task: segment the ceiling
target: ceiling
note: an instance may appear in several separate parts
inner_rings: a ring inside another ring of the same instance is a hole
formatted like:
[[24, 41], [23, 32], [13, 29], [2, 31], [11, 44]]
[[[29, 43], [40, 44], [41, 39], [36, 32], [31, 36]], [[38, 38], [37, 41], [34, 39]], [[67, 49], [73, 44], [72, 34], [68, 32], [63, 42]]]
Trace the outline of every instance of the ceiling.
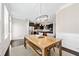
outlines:
[[47, 15], [52, 19], [53, 16], [55, 16], [56, 12], [61, 6], [65, 5], [65, 3], [8, 3], [4, 4], [6, 5], [8, 10], [10, 14], [13, 18], [21, 19], [25, 20], [23, 19], [28, 19], [33, 22], [35, 21], [36, 17], [40, 16], [41, 15]]

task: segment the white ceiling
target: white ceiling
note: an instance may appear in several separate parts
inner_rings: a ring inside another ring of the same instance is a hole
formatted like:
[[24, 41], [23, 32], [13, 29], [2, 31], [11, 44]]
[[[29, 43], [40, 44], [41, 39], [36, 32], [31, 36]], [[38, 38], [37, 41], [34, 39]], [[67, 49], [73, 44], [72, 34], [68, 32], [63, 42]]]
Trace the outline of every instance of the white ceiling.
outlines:
[[56, 11], [62, 6], [66, 3], [6, 3], [6, 5], [10, 14], [13, 18], [24, 19], [31, 19], [29, 20], [34, 21], [36, 17], [40, 16], [41, 15], [47, 15], [51, 17], [55, 16]]

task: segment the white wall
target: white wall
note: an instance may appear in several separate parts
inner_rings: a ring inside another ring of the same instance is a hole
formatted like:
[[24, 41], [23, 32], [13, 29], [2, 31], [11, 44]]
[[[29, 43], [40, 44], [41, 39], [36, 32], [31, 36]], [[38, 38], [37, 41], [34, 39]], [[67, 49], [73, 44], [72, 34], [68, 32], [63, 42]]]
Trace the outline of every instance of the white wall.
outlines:
[[10, 27], [9, 29], [9, 22], [10, 24], [9, 19], [9, 14], [7, 9], [5, 5], [4, 6], [4, 39], [6, 39], [9, 35], [10, 30], [9, 32]]
[[79, 52], [79, 47], [76, 45], [79, 45], [79, 4], [74, 4], [70, 6], [65, 8], [56, 14], [56, 30], [57, 38], [59, 38], [63, 40], [63, 46], [67, 47], [74, 50]]
[[[0, 29], [1, 27], [1, 2], [0, 4]], [[1, 41], [1, 28], [0, 30], [0, 43]]]
[[4, 22], [3, 24], [4, 20], [4, 6], [1, 2], [0, 5], [0, 42], [2, 42], [4, 38]]
[[24, 19], [20, 19], [12, 18], [12, 40], [21, 39], [23, 39], [25, 35], [28, 35], [29, 33], [29, 21], [26, 19], [22, 20]]
[[[79, 25], [78, 27], [79, 23], [79, 4], [75, 5], [73, 5], [64, 9], [58, 13], [56, 17], [57, 17], [57, 32], [62, 32], [75, 33], [79, 33]], [[64, 25], [63, 26], [63, 24], [64, 24]]]
[[[6, 38], [6, 40], [4, 40], [5, 38], [3, 37], [5, 37], [4, 34], [4, 15], [5, 17], [4, 13], [5, 15], [4, 10], [4, 4], [2, 3], [0, 3], [0, 56], [3, 55], [1, 56], [5, 55], [6, 52], [8, 48], [10, 43], [9, 36]], [[6, 21], [6, 18], [5, 19]], [[5, 29], [6, 31], [6, 28]]]

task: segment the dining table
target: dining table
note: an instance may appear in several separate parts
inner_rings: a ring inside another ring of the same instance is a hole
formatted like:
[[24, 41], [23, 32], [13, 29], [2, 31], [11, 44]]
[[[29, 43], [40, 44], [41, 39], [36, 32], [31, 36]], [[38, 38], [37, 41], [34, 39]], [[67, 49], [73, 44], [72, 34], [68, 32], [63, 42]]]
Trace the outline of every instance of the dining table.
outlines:
[[[25, 48], [27, 48], [27, 44], [32, 47], [30, 48], [34, 48], [32, 49], [40, 55], [43, 56], [48, 56], [50, 52], [51, 48], [53, 48], [57, 47], [59, 51], [59, 56], [62, 56], [62, 41], [59, 39], [53, 37], [47, 36], [42, 36], [34, 35], [30, 35], [28, 36], [24, 36], [24, 44]], [[55, 51], [55, 50], [54, 49], [54, 51]], [[51, 53], [52, 53], [52, 52], [51, 51]]]

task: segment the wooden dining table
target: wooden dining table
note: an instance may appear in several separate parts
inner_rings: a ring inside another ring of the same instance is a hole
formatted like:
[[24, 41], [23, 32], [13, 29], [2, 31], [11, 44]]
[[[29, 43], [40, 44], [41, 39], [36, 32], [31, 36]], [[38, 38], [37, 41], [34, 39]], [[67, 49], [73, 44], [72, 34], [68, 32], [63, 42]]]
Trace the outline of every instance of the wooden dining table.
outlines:
[[[51, 48], [53, 48], [57, 46], [58, 46], [59, 52], [60, 57], [62, 54], [62, 48], [61, 50], [62, 45], [62, 41], [53, 37], [46, 36], [42, 36], [32, 35], [28, 35], [30, 36], [25, 36], [24, 39], [25, 44], [24, 44], [27, 49], [27, 44], [29, 44], [34, 50], [38, 50], [35, 52], [39, 52], [37, 53], [43, 56], [48, 56], [49, 53]], [[40, 50], [41, 53], [39, 53]]]

